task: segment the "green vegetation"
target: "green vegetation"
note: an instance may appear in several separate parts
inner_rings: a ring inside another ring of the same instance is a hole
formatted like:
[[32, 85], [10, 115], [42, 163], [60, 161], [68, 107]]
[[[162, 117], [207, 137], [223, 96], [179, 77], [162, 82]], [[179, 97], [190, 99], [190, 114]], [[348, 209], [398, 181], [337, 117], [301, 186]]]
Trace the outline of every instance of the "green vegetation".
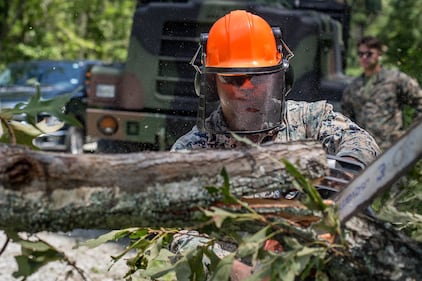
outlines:
[[[320, 219], [317, 223], [300, 226], [300, 221], [292, 221], [280, 215], [271, 215], [266, 216], [258, 213], [246, 203], [233, 196], [230, 192], [229, 177], [223, 168], [221, 175], [225, 180], [222, 187], [207, 187], [208, 191], [212, 193], [219, 193], [224, 198], [225, 206], [212, 208], [204, 211], [205, 216], [203, 224], [196, 228], [201, 231], [189, 236], [189, 240], [178, 243], [177, 251], [168, 250], [176, 234], [180, 235], [180, 229], [155, 229], [133, 228], [114, 231], [103, 235], [96, 239], [88, 241], [82, 245], [95, 247], [108, 241], [115, 241], [127, 236], [131, 240], [130, 244], [121, 255], [114, 257], [114, 262], [120, 260], [130, 251], [136, 251], [136, 255], [128, 261], [130, 268], [126, 278], [139, 271], [146, 280], [228, 280], [234, 259], [245, 261], [256, 268], [250, 280], [259, 280], [270, 275], [272, 280], [294, 281], [299, 275], [302, 281], [311, 276], [315, 280], [329, 280], [324, 267], [334, 255], [345, 254], [346, 249], [337, 214], [334, 206], [325, 204], [319, 194], [310, 182], [289, 162], [283, 161], [287, 169], [295, 179], [294, 187], [304, 193], [300, 199], [312, 214]], [[265, 250], [263, 245], [270, 240], [277, 240], [280, 244], [280, 251]], [[220, 244], [239, 245], [233, 252], [225, 252], [220, 248]], [[336, 237], [339, 244], [331, 243], [323, 239], [321, 234], [331, 237]], [[236, 210], [230, 209], [234, 205], [241, 206]], [[236, 225], [240, 231], [232, 231]], [[274, 268], [274, 264], [282, 265]]]
[[105, 1], [95, 0], [90, 1], [78, 0], [73, 1], [57, 0], [53, 1], [37, 0], [26, 1], [22, 0], [0, 0], [0, 68], [8, 63], [20, 60], [41, 59], [95, 59], [107, 61], [124, 61], [126, 57], [128, 41], [134, 8], [137, 1], [131, 0], [113, 1], [109, 0]]
[[[399, 68], [404, 72], [415, 78], [422, 84], [422, 74], [420, 70], [422, 67], [422, 32], [420, 28], [422, 21], [420, 14], [422, 7], [422, 1], [402, 0], [352, 0], [348, 2], [352, 5], [351, 15], [352, 21], [351, 26], [352, 30], [349, 41], [348, 66], [347, 73], [354, 75], [359, 74], [359, 67], [356, 54], [356, 41], [364, 35], [373, 35], [379, 37], [386, 45], [388, 49], [383, 59], [385, 65]], [[375, 3], [380, 1], [380, 6]]]

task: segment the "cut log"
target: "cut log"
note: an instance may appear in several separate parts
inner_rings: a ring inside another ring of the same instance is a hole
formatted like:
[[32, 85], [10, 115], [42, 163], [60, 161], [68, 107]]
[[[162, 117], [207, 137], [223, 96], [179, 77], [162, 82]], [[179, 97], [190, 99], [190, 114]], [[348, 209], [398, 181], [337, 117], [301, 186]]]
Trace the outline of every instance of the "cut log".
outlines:
[[63, 231], [79, 228], [98, 228], [115, 229], [133, 226], [184, 226], [197, 223], [199, 218], [197, 207], [206, 207], [222, 199], [211, 195], [204, 187], [211, 186], [217, 187], [223, 185], [224, 179], [220, 174], [223, 168], [227, 171], [230, 181], [231, 191], [234, 195], [239, 196], [276, 189], [283, 190], [291, 188], [292, 178], [287, 172], [281, 159], [285, 159], [292, 163], [308, 178], [315, 181], [320, 180], [328, 171], [326, 155], [319, 142], [296, 142], [291, 144], [274, 144], [267, 146], [242, 150], [214, 150], [186, 152], [151, 152], [105, 155], [76, 155], [40, 152], [33, 151], [19, 146], [0, 145], [0, 228], [21, 231], [35, 232], [44, 230]]
[[[314, 181], [319, 181], [328, 171], [325, 153], [318, 142], [301, 142], [292, 144], [275, 144], [265, 147], [233, 151], [198, 151], [187, 153], [155, 152], [109, 155], [77, 155], [37, 152], [16, 146], [0, 145], [0, 228], [15, 231], [35, 232], [44, 230], [63, 231], [79, 228], [89, 229], [94, 228], [119, 229], [131, 226], [145, 227], [162, 226], [175, 226], [184, 227], [198, 223], [200, 211], [196, 211], [199, 206], [205, 207], [218, 203], [221, 198], [212, 196], [203, 188], [207, 186], [221, 186], [225, 180], [220, 174], [224, 166], [229, 176], [231, 192], [238, 197], [267, 190], [291, 188], [292, 179], [280, 160], [285, 159], [296, 165], [305, 176]], [[346, 281], [369, 280], [422, 280], [422, 246], [393, 229], [389, 224], [365, 217], [355, 217], [345, 227], [349, 248], [344, 256], [334, 255], [325, 269], [331, 280]], [[292, 208], [301, 208], [292, 203]], [[265, 208], [265, 202], [259, 202]], [[283, 210], [289, 209], [283, 205]]]

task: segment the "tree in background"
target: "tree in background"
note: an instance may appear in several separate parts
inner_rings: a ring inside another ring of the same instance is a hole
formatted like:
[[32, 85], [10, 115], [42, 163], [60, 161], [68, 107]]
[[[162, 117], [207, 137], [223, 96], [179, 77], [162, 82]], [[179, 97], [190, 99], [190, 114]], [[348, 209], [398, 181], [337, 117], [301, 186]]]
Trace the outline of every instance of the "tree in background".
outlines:
[[388, 48], [386, 54], [385, 63], [390, 64], [399, 68], [404, 72], [414, 77], [422, 84], [422, 75], [421, 71], [422, 67], [422, 31], [420, 27], [422, 24], [422, 18], [420, 14], [422, 10], [422, 1], [406, 0], [390, 0], [389, 3], [390, 4], [387, 18], [384, 23], [379, 32], [380, 39], [387, 44]]
[[45, 0], [0, 0], [0, 66], [16, 60], [42, 59], [98, 59], [106, 61], [125, 61], [126, 53], [133, 13], [137, 1], [129, 0], [114, 1], [108, 0], [103, 1], [97, 0], [88, 1], [82, 0], [69, 1], [61, 0], [49, 1]]
[[[97, 59], [107, 61], [125, 61], [133, 13], [137, 1], [131, 0], [114, 1], [110, 0], [76, 0], [72, 1], [58, 0], [0, 0], [0, 67], [12, 61], [35, 59]], [[418, 15], [422, 9], [422, 1], [404, 0], [348, 0], [351, 7], [351, 31], [348, 45], [350, 45], [347, 62], [347, 74], [356, 75], [360, 72], [356, 56], [356, 42], [365, 34], [371, 34], [379, 37], [390, 47], [385, 57], [385, 64], [399, 67], [403, 71], [416, 78], [422, 83], [422, 75], [419, 70], [422, 66], [422, 60], [418, 59], [421, 53], [422, 39], [422, 33], [419, 28], [422, 22], [422, 18]]]

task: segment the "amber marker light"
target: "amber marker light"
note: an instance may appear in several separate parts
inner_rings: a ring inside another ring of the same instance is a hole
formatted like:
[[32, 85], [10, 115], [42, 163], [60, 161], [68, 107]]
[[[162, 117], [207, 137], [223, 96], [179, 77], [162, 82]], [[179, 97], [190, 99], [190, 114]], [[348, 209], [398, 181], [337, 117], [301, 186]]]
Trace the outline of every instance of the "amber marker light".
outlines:
[[105, 116], [104, 116], [98, 121], [97, 126], [100, 132], [104, 134], [109, 136], [112, 135], [117, 132], [118, 128], [118, 121], [113, 116], [107, 115]]

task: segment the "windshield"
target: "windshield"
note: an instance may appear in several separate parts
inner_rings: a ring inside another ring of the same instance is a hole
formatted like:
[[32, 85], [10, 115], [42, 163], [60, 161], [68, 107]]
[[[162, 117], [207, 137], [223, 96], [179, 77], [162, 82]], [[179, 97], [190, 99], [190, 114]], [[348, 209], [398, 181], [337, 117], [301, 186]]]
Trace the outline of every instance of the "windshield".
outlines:
[[4, 71], [0, 73], [0, 86], [30, 86], [37, 82], [42, 86], [53, 86], [59, 88], [71, 88], [79, 84], [83, 76], [83, 69], [82, 65], [76, 62], [29, 62], [27, 63], [20, 63], [10, 64]]

